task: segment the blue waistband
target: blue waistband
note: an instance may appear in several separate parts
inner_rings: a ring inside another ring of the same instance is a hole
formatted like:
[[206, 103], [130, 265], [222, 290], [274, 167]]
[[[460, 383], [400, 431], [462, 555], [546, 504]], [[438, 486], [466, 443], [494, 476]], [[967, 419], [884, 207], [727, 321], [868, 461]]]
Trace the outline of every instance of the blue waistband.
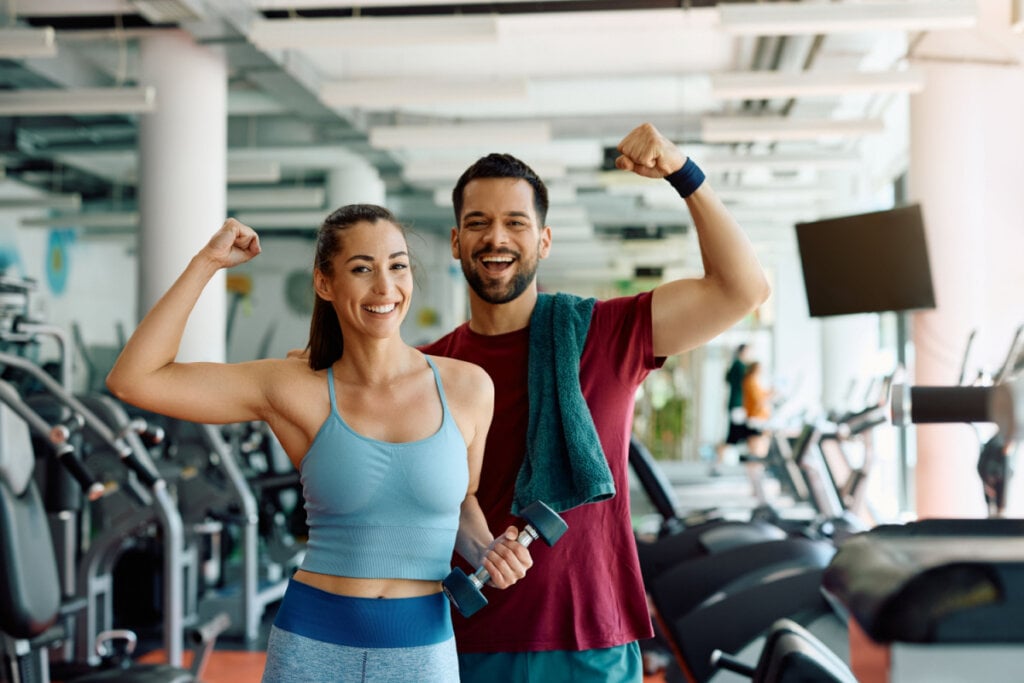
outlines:
[[371, 648], [412, 647], [437, 644], [453, 637], [450, 605], [442, 592], [420, 597], [387, 599], [363, 598], [333, 594], [291, 579], [273, 624], [278, 628], [320, 641], [353, 647]]

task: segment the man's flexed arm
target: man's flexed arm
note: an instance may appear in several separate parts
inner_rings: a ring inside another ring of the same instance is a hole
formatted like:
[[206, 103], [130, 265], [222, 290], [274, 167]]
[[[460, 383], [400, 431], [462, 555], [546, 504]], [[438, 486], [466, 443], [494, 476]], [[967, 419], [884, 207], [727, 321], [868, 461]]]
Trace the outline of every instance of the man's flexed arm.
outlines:
[[703, 176], [691, 163], [684, 168], [688, 158], [651, 124], [642, 124], [627, 135], [618, 146], [620, 155], [616, 160], [616, 167], [650, 178], [664, 178], [676, 174], [673, 185], [688, 195], [685, 200], [694, 222], [704, 269], [704, 277], [680, 279], [660, 285], [654, 290], [652, 300], [653, 350], [656, 356], [668, 356], [683, 352], [705, 343], [733, 325], [767, 299], [770, 287], [750, 241], [707, 182], [700, 182]]

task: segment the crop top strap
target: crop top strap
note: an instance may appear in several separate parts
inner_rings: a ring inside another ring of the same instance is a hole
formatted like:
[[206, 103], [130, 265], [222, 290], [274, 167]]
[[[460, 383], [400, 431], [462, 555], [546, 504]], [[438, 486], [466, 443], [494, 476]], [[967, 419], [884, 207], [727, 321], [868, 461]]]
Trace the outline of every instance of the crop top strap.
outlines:
[[336, 415], [337, 411], [335, 385], [333, 377], [333, 367], [329, 365], [327, 368], [327, 378], [329, 393], [330, 405], [331, 413]]
[[[424, 356], [432, 370], [439, 396], [441, 401], [443, 413], [449, 412], [445, 394], [438, 369], [433, 361], [429, 356]], [[337, 411], [335, 385], [333, 378], [333, 366], [327, 366], [327, 378], [331, 412], [336, 413]]]
[[443, 414], [449, 414], [449, 409], [446, 400], [445, 394], [438, 369], [433, 361], [430, 357], [425, 355], [425, 357], [433, 372], [438, 392], [441, 402]]

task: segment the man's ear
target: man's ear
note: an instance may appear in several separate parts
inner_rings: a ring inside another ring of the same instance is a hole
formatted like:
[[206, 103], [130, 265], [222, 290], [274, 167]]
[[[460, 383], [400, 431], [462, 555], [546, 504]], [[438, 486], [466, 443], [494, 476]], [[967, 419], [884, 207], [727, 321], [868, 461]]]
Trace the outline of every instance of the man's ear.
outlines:
[[458, 227], [453, 227], [451, 231], [451, 236], [450, 240], [451, 244], [451, 254], [453, 259], [460, 260], [459, 239], [459, 231]]
[[543, 259], [547, 258], [550, 252], [552, 237], [552, 232], [550, 226], [545, 225], [542, 229], [540, 235], [538, 256]]
[[315, 293], [322, 299], [329, 302], [332, 301], [332, 297], [327, 276], [317, 269], [313, 274], [313, 283]]

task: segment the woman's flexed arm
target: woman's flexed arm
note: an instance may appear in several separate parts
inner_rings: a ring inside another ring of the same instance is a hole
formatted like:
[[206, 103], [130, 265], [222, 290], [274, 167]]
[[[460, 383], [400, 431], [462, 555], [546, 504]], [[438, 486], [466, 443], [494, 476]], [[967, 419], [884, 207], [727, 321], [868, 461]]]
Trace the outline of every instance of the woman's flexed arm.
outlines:
[[252, 229], [233, 219], [228, 219], [191, 261], [174, 283], [146, 315], [134, 332], [107, 377], [107, 387], [120, 399], [147, 410], [203, 422], [227, 422], [258, 418], [247, 414], [253, 406], [246, 406], [246, 396], [251, 401], [253, 386], [258, 374], [250, 371], [254, 364], [179, 363], [175, 361], [187, 321], [202, 292], [216, 272], [248, 261], [260, 253], [259, 238]]

